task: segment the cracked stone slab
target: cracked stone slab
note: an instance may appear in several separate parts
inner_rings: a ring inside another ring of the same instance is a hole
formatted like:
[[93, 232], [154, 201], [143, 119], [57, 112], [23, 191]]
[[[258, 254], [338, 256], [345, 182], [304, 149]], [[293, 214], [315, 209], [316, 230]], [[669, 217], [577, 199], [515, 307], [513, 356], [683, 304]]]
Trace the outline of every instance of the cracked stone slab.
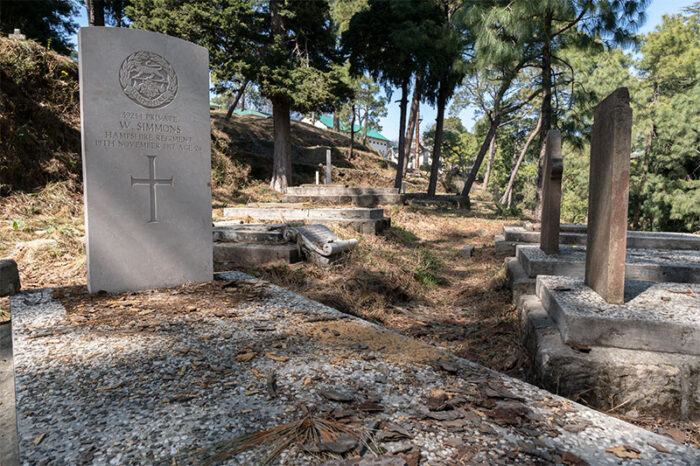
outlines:
[[557, 325], [564, 342], [581, 345], [611, 347], [685, 354], [700, 355], [700, 284], [660, 283], [627, 281], [625, 288], [625, 303], [621, 305], [607, 303], [579, 278], [540, 275], [537, 279], [537, 294], [548, 314]]
[[[626, 256], [625, 279], [632, 280], [662, 282], [691, 283], [700, 283], [700, 251], [637, 249], [628, 249]], [[583, 277], [585, 272], [586, 247], [560, 246], [559, 255], [547, 255], [537, 246], [528, 246], [518, 245], [516, 249], [516, 256], [528, 275], [533, 278], [539, 275], [553, 275], [579, 277]]]
[[[700, 451], [585, 407], [528, 384], [445, 353], [426, 343], [410, 339], [244, 274], [228, 273], [219, 275], [225, 281], [126, 295], [76, 297], [71, 312], [51, 294], [65, 290], [32, 290], [12, 297], [13, 335], [21, 462], [28, 464], [47, 462], [65, 463], [126, 464], [171, 460], [176, 455], [300, 419], [300, 403], [331, 414], [348, 406], [322, 397], [329, 390], [349, 390], [356, 401], [371, 400], [384, 406], [382, 412], [363, 415], [367, 426], [375, 420], [401, 424], [411, 435], [411, 445], [419, 450], [423, 464], [457, 463], [467, 451], [475, 463], [498, 464], [553, 462], [566, 455], [597, 465], [616, 465], [621, 460], [607, 450], [624, 444], [640, 452], [635, 464], [692, 465], [700, 463]], [[478, 403], [481, 396], [497, 396], [495, 403], [516, 406], [528, 415], [519, 420], [494, 417], [490, 408], [470, 409], [458, 429], [419, 410], [437, 390]], [[293, 448], [280, 456], [278, 464], [306, 465], [324, 462], [304, 449]], [[251, 464], [261, 460], [270, 449], [264, 445], [229, 458], [223, 464]], [[258, 298], [226, 301], [220, 310], [206, 308], [246, 287], [256, 291]], [[182, 297], [201, 300], [201, 307], [181, 309], [172, 304]], [[165, 300], [161, 315], [142, 300]], [[267, 379], [275, 373], [277, 396], [269, 396]], [[135, 321], [106, 323], [116, 311]], [[252, 359], [235, 358], [253, 351]], [[441, 368], [447, 359], [451, 370]]]

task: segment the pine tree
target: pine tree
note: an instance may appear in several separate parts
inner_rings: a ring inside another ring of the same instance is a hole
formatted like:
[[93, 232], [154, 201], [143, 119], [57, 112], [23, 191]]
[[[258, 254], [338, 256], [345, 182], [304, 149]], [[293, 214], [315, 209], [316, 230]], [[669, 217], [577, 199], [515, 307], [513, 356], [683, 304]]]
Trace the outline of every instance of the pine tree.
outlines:
[[469, 29], [466, 23], [455, 20], [455, 14], [458, 9], [458, 2], [445, 1], [440, 4], [442, 22], [439, 26], [437, 41], [432, 43], [430, 48], [425, 79], [423, 86], [426, 99], [436, 105], [437, 111], [435, 137], [432, 155], [430, 178], [427, 192], [429, 196], [435, 195], [440, 165], [444, 118], [447, 103], [468, 72], [469, 64], [465, 57], [469, 48], [471, 47]]
[[355, 14], [350, 21], [348, 28], [343, 34], [342, 39], [343, 49], [349, 58], [352, 73], [357, 75], [365, 73], [384, 84], [387, 88], [396, 87], [401, 89], [399, 133], [399, 154], [394, 187], [400, 188], [403, 176], [403, 166], [407, 151], [405, 144], [406, 119], [409, 83], [416, 70], [424, 69], [439, 35], [442, 18], [442, 12], [437, 3], [427, 0], [369, 0], [368, 7]]

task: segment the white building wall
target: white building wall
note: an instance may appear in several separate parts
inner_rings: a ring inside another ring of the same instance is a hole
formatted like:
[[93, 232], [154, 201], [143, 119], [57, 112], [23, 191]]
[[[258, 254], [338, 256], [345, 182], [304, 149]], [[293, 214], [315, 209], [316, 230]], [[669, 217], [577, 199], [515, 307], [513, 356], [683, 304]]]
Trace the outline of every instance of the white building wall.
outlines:
[[368, 137], [367, 140], [370, 146], [378, 150], [383, 157], [387, 157], [390, 147], [390, 142], [370, 137]]

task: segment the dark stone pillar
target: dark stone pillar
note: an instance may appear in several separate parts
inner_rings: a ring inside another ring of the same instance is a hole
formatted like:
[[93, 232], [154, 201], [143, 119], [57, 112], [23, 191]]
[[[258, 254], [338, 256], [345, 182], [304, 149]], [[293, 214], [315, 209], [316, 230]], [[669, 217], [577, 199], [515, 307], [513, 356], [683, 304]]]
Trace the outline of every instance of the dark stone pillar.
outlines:
[[632, 112], [629, 102], [629, 93], [627, 88], [618, 88], [596, 107], [591, 139], [587, 245], [585, 283], [609, 303], [620, 304], [624, 302], [624, 286], [625, 270], [631, 146]]
[[559, 250], [560, 216], [561, 202], [561, 187], [563, 167], [561, 148], [561, 135], [559, 130], [550, 130], [547, 135], [543, 176], [543, 206], [541, 222], [540, 248], [548, 255], [558, 254]]

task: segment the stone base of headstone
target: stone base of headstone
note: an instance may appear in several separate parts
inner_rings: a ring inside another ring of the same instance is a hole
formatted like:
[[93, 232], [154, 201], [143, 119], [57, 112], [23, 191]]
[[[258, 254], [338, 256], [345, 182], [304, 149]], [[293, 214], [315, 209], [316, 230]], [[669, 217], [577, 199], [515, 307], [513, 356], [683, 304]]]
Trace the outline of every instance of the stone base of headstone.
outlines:
[[[659, 250], [647, 249], [628, 249], [625, 267], [626, 279], [657, 282], [700, 283], [700, 251]], [[577, 277], [583, 277], [585, 273], [586, 247], [561, 246], [558, 256], [547, 256], [538, 246], [526, 246], [518, 245], [516, 249], [516, 257], [529, 277], [534, 278], [540, 275], [551, 275]]]
[[608, 304], [579, 278], [548, 276], [538, 276], [537, 281], [537, 295], [550, 317], [557, 325], [563, 341], [568, 344], [613, 347], [639, 350], [685, 354], [700, 356], [700, 284], [672, 283], [656, 283], [626, 280], [625, 304]]
[[[696, 396], [700, 387], [700, 357], [690, 346], [700, 347], [696, 342], [687, 341], [687, 346], [671, 341], [681, 333], [697, 339], [699, 328], [697, 314], [685, 313], [685, 319], [673, 313], [664, 317], [664, 309], [685, 308], [689, 301], [695, 300], [695, 307], [700, 309], [700, 302], [697, 297], [698, 285], [692, 285], [695, 295], [677, 295], [673, 292], [689, 287], [681, 284], [646, 284], [646, 291], [639, 283], [628, 285], [628, 298], [631, 291], [638, 296], [627, 305], [610, 305], [594, 292], [583, 285], [582, 279], [569, 279], [561, 277], [538, 277], [538, 295], [523, 295], [517, 300], [523, 345], [533, 355], [532, 378], [531, 382], [602, 410], [624, 407], [622, 412], [633, 410], [643, 415], [660, 415], [666, 418], [694, 419], [700, 417], [700, 401]], [[578, 303], [562, 313], [561, 303]], [[574, 325], [567, 328], [566, 321]]]

